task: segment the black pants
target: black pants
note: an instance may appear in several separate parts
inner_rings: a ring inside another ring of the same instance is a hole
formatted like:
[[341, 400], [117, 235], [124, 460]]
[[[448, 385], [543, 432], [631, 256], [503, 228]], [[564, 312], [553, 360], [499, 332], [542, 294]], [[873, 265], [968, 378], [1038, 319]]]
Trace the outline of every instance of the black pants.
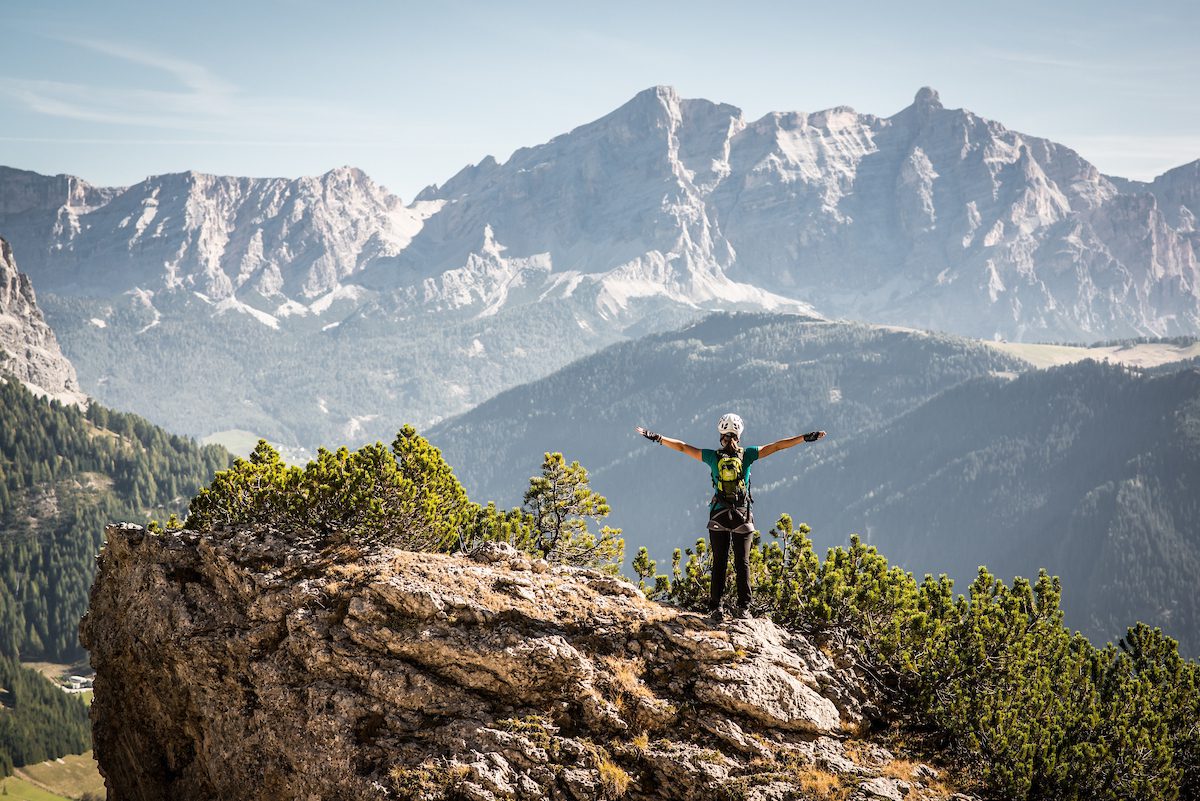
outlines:
[[748, 513], [738, 521], [728, 521], [741, 523], [732, 529], [721, 524], [726, 523], [719, 512], [710, 518], [709, 535], [713, 561], [710, 594], [710, 610], [717, 609], [720, 605], [726, 582], [729, 550], [733, 545], [738, 607], [748, 607], [751, 599], [751, 591], [749, 571], [749, 556], [754, 534], [753, 515]]

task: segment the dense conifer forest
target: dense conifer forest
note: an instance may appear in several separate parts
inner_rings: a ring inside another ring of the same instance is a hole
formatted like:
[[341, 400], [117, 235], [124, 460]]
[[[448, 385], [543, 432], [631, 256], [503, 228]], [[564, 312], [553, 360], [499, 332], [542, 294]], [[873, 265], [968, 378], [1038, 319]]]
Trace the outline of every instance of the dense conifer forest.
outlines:
[[114, 412], [94, 403], [85, 411], [37, 397], [17, 381], [0, 382], [0, 656], [69, 663], [85, 657], [76, 632], [85, 607], [106, 523], [123, 520], [138, 522], [183, 511], [190, 497], [231, 461], [228, 453], [217, 446], [199, 446], [190, 439], [173, 436], [135, 415]]
[[87, 658], [78, 641], [78, 625], [86, 606], [106, 523], [122, 520], [141, 522], [183, 512], [191, 496], [232, 460], [225, 450], [169, 434], [138, 416], [114, 412], [94, 403], [86, 411], [34, 395], [18, 381], [0, 381], [0, 775], [8, 775], [12, 768], [90, 749], [90, 726], [85, 705], [33, 670], [21, 667], [17, 659], [73, 663]]
[[11, 775], [14, 768], [55, 758], [71, 753], [82, 753], [91, 747], [91, 729], [85, 704], [79, 695], [67, 695], [34, 670], [22, 667], [11, 657], [0, 657], [0, 777]]

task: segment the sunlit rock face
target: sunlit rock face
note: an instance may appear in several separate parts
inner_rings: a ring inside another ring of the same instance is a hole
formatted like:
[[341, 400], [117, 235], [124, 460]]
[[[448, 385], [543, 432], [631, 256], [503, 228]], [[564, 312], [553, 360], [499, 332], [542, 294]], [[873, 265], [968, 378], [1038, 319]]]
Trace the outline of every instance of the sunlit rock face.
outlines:
[[[325, 443], [390, 439], [401, 422], [429, 426], [616, 342], [676, 329], [715, 310], [773, 311], [919, 328], [991, 340], [1075, 342], [1200, 334], [1200, 238], [1195, 223], [1200, 185], [1197, 164], [1185, 165], [1146, 183], [1105, 176], [1070, 148], [943, 104], [933, 89], [920, 89], [911, 105], [887, 117], [845, 108], [771, 113], [752, 121], [733, 105], [681, 97], [669, 86], [646, 89], [601, 118], [499, 161], [488, 156], [406, 203], [350, 166], [303, 178], [249, 178], [186, 173], [150, 177], [126, 188], [99, 189], [76, 178], [0, 169], [0, 231], [12, 242], [86, 391], [107, 405], [136, 412], [175, 431], [199, 437], [248, 431], [309, 455]], [[145, 377], [170, 374], [179, 391], [169, 397], [143, 392]]]
[[82, 633], [97, 672], [93, 714], [96, 754], [112, 800], [145, 801], [166, 799], [505, 798], [624, 798], [703, 799], [718, 797], [776, 798], [798, 790], [803, 765], [832, 776], [852, 790], [871, 781], [899, 797], [936, 773], [897, 779], [892, 756], [868, 738], [869, 721], [880, 715], [862, 678], [802, 637], [756, 619], [716, 625], [696, 615], [648, 601], [629, 582], [597, 572], [533, 561], [504, 544], [485, 545], [470, 555], [433, 555], [378, 548], [318, 553], [265, 531], [240, 530], [205, 536], [186, 531], [154, 536], [136, 527], [110, 527]]
[[0, 380], [13, 376], [35, 391], [66, 403], [82, 404], [86, 399], [79, 389], [74, 367], [62, 353], [53, 332], [47, 324], [38, 305], [28, 276], [18, 271], [12, 250], [8, 242], [0, 237]]
[[44, 176], [0, 167], [0, 223], [18, 245], [40, 290], [66, 294], [187, 289], [215, 304], [214, 313], [241, 310], [270, 325], [324, 313], [335, 300], [352, 309], [379, 303], [384, 312], [489, 316], [503, 308], [569, 300], [613, 325], [633, 326], [659, 307], [637, 302], [650, 297], [685, 306], [778, 308], [1008, 339], [1090, 339], [1200, 332], [1200, 290], [1195, 219], [1200, 191], [1200, 162], [1177, 168], [1149, 183], [1107, 177], [1068, 147], [1014, 130], [963, 109], [945, 108], [935, 90], [922, 88], [909, 106], [886, 118], [841, 107], [813, 112], [777, 112], [749, 121], [736, 106], [680, 97], [670, 86], [644, 90], [612, 113], [538, 145], [517, 150], [504, 164], [489, 156], [405, 204], [354, 167], [300, 179], [223, 177], [192, 172], [152, 177], [127, 188], [99, 189], [71, 176]]

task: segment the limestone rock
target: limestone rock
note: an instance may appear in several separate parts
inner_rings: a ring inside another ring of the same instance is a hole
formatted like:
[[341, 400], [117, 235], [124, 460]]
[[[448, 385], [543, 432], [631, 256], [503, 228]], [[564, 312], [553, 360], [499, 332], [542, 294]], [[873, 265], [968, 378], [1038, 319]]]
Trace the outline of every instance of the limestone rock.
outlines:
[[807, 640], [760, 619], [715, 627], [699, 616], [647, 600], [623, 581], [591, 571], [551, 565], [536, 573], [520, 555], [494, 545], [467, 557], [380, 549], [316, 552], [267, 532], [242, 529], [206, 535], [185, 531], [153, 536], [136, 526], [110, 527], [82, 634], [97, 672], [93, 710], [95, 752], [110, 794], [117, 801], [440, 798], [503, 799], [707, 799], [740, 787], [745, 798], [777, 799], [796, 795], [788, 765], [807, 764], [858, 782], [879, 774], [855, 762], [841, 741], [864, 727], [862, 707], [845, 701], [870, 695], [852, 674], [839, 669]]
[[877, 777], [859, 784], [858, 798], [867, 799], [884, 799], [884, 801], [903, 801], [909, 790], [907, 783], [894, 779]]
[[80, 391], [74, 367], [61, 351], [54, 335], [37, 304], [32, 285], [28, 276], [18, 271], [11, 247], [7, 241], [0, 237], [0, 376], [7, 374], [13, 376], [37, 392], [65, 403], [84, 404], [87, 397]]

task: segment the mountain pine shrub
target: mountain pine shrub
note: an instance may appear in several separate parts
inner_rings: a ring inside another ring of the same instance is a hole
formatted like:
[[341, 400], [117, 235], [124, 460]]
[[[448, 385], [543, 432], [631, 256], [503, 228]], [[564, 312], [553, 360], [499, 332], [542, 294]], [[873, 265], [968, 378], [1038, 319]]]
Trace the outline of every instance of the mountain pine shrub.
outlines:
[[541, 474], [531, 478], [524, 509], [498, 510], [493, 502], [482, 507], [472, 502], [439, 451], [410, 426], [403, 427], [389, 449], [378, 442], [350, 452], [345, 446], [333, 452], [322, 448], [305, 467], [287, 466], [269, 444], [261, 439], [249, 459], [238, 459], [192, 499], [184, 525], [190, 529], [211, 531], [243, 525], [267, 526], [294, 540], [328, 547], [348, 542], [386, 544], [418, 551], [444, 552], [466, 550], [484, 541], [504, 541], [533, 556], [558, 563], [598, 568], [615, 573], [623, 560], [624, 546], [619, 530], [603, 526], [596, 534], [589, 531], [588, 518], [599, 522], [610, 512], [606, 499], [591, 489], [587, 471], [576, 462], [566, 463], [561, 453], [546, 454]]
[[[815, 554], [807, 525], [795, 526], [786, 514], [778, 521], [769, 544], [756, 540], [751, 562], [756, 604], [779, 624], [848, 650], [866, 672], [875, 677], [896, 712], [909, 728], [933, 734], [991, 796], [1037, 801], [1059, 799], [1135, 799], [1170, 801], [1200, 797], [1200, 665], [1180, 658], [1176, 642], [1155, 628], [1136, 624], [1119, 643], [1100, 649], [1063, 626], [1060, 582], [1042, 571], [1034, 582], [1018, 577], [1008, 585], [982, 568], [964, 595], [955, 595], [950, 578], [925, 576], [921, 583], [853, 536], [848, 547], [830, 548], [823, 562]], [[681, 567], [677, 550], [669, 594], [676, 603], [698, 609], [707, 599], [707, 570], [712, 557], [701, 540]]]
[[606, 498], [592, 490], [587, 470], [576, 461], [567, 464], [561, 453], [545, 453], [541, 475], [531, 477], [529, 487], [524, 496], [524, 507], [533, 518], [534, 548], [538, 555], [552, 562], [594, 567], [617, 573], [623, 560], [624, 544], [620, 530], [604, 526], [594, 535], [587, 524], [590, 517], [597, 525], [611, 512]]

